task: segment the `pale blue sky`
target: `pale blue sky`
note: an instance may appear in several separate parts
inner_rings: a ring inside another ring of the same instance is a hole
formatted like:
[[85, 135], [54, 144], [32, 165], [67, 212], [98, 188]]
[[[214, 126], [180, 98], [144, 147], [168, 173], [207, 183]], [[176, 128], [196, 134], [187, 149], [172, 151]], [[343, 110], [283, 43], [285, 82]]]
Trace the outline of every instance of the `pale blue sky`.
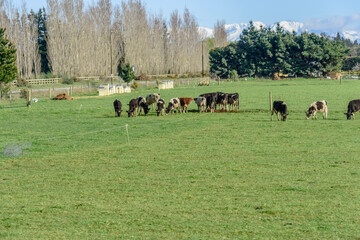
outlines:
[[[298, 0], [294, 1], [290, 0], [193, 0], [143, 0], [149, 13], [162, 13], [165, 18], [169, 19], [170, 13], [177, 9], [181, 14], [186, 6], [196, 18], [199, 26], [212, 28], [217, 20], [225, 20], [225, 24], [240, 23], [247, 23], [251, 20], [256, 21], [260, 21], [266, 24], [271, 24], [281, 21], [294, 21], [306, 23], [310, 22], [313, 27], [322, 30], [337, 30], [350, 29], [360, 31], [360, 0]], [[24, 2], [26, 2], [27, 8], [36, 10], [41, 7], [46, 5], [46, 0], [29, 0]], [[16, 6], [20, 6], [23, 0], [12, 0]], [[88, 4], [98, 2], [95, 0], [83, 0]], [[120, 4], [121, 0], [112, 0], [113, 4]]]

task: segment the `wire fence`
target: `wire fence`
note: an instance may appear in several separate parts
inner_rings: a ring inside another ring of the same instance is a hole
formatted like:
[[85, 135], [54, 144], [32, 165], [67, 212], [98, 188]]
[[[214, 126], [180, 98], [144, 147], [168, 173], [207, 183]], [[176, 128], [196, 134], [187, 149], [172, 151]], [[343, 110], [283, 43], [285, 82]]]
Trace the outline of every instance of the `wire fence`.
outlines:
[[350, 73], [343, 73], [342, 75], [342, 79], [345, 80], [360, 80], [360, 74]]

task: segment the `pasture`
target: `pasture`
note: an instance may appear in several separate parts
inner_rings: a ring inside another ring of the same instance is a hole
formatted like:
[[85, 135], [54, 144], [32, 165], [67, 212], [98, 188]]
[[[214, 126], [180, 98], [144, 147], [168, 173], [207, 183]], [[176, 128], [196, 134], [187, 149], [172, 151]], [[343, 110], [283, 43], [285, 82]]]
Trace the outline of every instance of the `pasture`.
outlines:
[[[120, 99], [125, 111], [131, 98], [156, 92], [156, 89], [140, 89], [130, 94], [116, 95], [100, 98], [78, 98], [72, 101], [54, 101], [41, 99], [30, 108], [0, 109], [0, 239], [360, 239], [360, 143], [358, 133], [360, 129], [360, 114], [356, 115], [356, 120], [347, 121], [344, 113], [350, 100], [360, 98], [360, 82], [348, 80], [340, 85], [338, 81], [313, 79], [299, 79], [282, 81], [258, 80], [231, 82], [202, 87], [192, 85], [161, 91], [161, 97], [168, 102], [171, 97], [195, 97], [203, 93], [218, 91], [240, 93], [239, 113], [196, 113], [197, 107], [193, 101], [189, 107], [189, 113], [157, 117], [154, 110], [149, 115], [131, 118], [123, 111], [121, 118], [116, 118], [112, 103], [116, 98]], [[290, 113], [286, 122], [270, 121], [269, 91], [275, 100], [286, 101]], [[329, 111], [327, 121], [318, 114], [318, 120], [305, 120], [305, 112], [313, 101], [327, 99]], [[129, 143], [125, 130], [128, 123]]]

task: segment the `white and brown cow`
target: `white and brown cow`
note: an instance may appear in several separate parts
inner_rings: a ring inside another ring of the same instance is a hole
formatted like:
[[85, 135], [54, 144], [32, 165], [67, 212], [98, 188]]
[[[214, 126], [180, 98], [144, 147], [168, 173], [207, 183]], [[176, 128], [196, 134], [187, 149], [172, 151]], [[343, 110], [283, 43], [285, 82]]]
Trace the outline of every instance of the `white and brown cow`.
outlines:
[[[138, 103], [138, 112], [139, 116], [142, 112], [146, 115], [149, 109], [148, 108], [148, 106], [145, 98], [141, 96], [140, 95], [137, 99]], [[146, 108], [147, 110], [145, 110]]]
[[149, 106], [152, 105], [152, 109], [156, 109], [154, 108], [154, 104], [156, 104], [160, 98], [160, 94], [158, 93], [151, 93], [153, 94], [148, 94], [146, 97], [146, 102]]
[[201, 112], [205, 111], [206, 109], [206, 97], [204, 96], [200, 96], [196, 98], [194, 98], [194, 100], [196, 103], [198, 107], [198, 111]]
[[226, 93], [219, 93], [217, 97], [217, 101], [216, 103], [220, 105], [218, 106], [222, 108], [222, 110], [226, 110], [227, 109], [228, 99], [228, 94]]
[[308, 120], [311, 116], [313, 120], [314, 119], [317, 119], [317, 112], [322, 112], [323, 114], [323, 118], [326, 119], [327, 119], [328, 109], [327, 104], [328, 103], [324, 100], [320, 101], [317, 101], [312, 103], [306, 113], [306, 117]]
[[174, 110], [176, 110], [176, 114], [177, 113], [181, 111], [180, 107], [180, 105], [181, 107], [179, 98], [174, 98], [170, 99], [168, 106], [166, 109], [166, 114], [168, 114], [171, 110], [172, 114], [174, 114]]
[[288, 114], [287, 109], [287, 104], [285, 102], [281, 101], [274, 101], [273, 103], [273, 107], [271, 116], [271, 120], [272, 120], [273, 114], [276, 113], [277, 115], [277, 119], [280, 120], [279, 117], [279, 113], [281, 116], [281, 120], [285, 122]]
[[228, 100], [227, 102], [229, 107], [229, 111], [235, 109], [237, 112], [239, 109], [239, 94], [237, 93], [229, 93], [228, 96]]

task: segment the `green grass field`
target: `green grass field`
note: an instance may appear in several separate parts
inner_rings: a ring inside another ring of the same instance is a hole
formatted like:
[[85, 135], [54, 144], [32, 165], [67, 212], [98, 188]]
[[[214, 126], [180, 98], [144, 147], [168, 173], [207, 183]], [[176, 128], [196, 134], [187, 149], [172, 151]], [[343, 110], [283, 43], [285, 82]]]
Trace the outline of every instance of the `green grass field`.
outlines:
[[[342, 85], [332, 80], [299, 79], [282, 81], [260, 80], [229, 82], [207, 87], [199, 87], [192, 85], [161, 91], [161, 96], [167, 101], [173, 97], [195, 97], [200, 94], [214, 91], [240, 92], [240, 111], [236, 113], [197, 113], [195, 103], [191, 103], [189, 113], [159, 117], [153, 111], [149, 115], [129, 119], [124, 111], [121, 118], [115, 118], [112, 102], [118, 97], [126, 107], [131, 98], [158, 91], [154, 89], [140, 89], [130, 94], [98, 98], [82, 98], [71, 101], [54, 101], [42, 99], [30, 108], [0, 109], [0, 239], [360, 239], [360, 139], [358, 133], [360, 129], [360, 113], [355, 121], [347, 121], [344, 113], [350, 100], [360, 98], [360, 81], [344, 81]], [[273, 99], [286, 101], [290, 113], [286, 122], [270, 121], [269, 102], [269, 91], [273, 94]], [[305, 112], [312, 101], [327, 99], [329, 111], [328, 119], [305, 120]], [[129, 131], [129, 145], [127, 138], [125, 124]]]

